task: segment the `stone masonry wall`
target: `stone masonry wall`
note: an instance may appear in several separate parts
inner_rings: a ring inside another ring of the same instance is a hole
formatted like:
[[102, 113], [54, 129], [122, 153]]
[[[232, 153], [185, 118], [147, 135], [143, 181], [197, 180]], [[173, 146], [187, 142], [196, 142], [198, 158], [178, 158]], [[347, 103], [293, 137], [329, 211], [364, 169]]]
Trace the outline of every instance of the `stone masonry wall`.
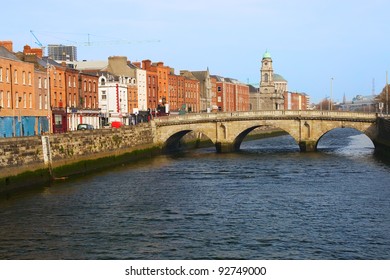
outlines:
[[[60, 134], [53, 134], [49, 136], [52, 164], [54, 168], [58, 166], [74, 163], [83, 160], [95, 159], [103, 157], [120, 155], [144, 147], [151, 147], [153, 144], [153, 138], [150, 124], [146, 123], [135, 126], [131, 126], [118, 129], [109, 129], [95, 130], [77, 131]], [[26, 171], [32, 171], [43, 168], [47, 168], [44, 162], [42, 143], [41, 137], [35, 136], [33, 137], [7, 138], [0, 139], [0, 179], [6, 177], [20, 174]]]

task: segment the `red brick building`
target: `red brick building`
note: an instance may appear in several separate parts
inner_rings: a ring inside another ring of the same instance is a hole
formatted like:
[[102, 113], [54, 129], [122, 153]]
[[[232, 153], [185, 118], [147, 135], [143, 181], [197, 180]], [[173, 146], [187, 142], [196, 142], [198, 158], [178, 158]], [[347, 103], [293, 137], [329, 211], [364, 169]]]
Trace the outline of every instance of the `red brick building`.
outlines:
[[[36, 71], [33, 63], [25, 62], [16, 55], [13, 51], [13, 43], [10, 41], [2, 41], [0, 44], [0, 110], [1, 114], [0, 123], [0, 137], [26, 136], [39, 134], [48, 130], [47, 119], [47, 110], [43, 109], [44, 96], [41, 96], [42, 103], [39, 102], [39, 96], [35, 86], [38, 82], [38, 74], [36, 78]], [[40, 78], [44, 77], [44, 73], [40, 72]], [[44, 94], [44, 90], [40, 89], [39, 93]]]
[[303, 93], [293, 92], [285, 92], [284, 95], [284, 110], [307, 110], [307, 106], [308, 102], [307, 95]]
[[168, 76], [168, 94], [170, 102], [170, 112], [174, 112], [178, 111], [182, 109], [183, 104], [185, 104], [184, 99], [185, 83], [185, 79], [184, 77], [179, 75], [175, 75], [173, 69], [171, 69], [171, 73]]
[[169, 83], [168, 76], [170, 72], [170, 67], [164, 66], [164, 62], [153, 63], [149, 60], [142, 60], [142, 69], [147, 70], [147, 99], [148, 107], [153, 110], [160, 106], [164, 106], [168, 103], [168, 109], [170, 103], [168, 91]]
[[224, 78], [219, 76], [212, 76], [216, 81], [216, 98], [217, 98], [216, 102], [219, 111], [227, 112], [242, 111], [249, 111], [250, 104], [249, 99], [249, 88], [247, 85], [243, 84], [236, 80], [228, 78]]

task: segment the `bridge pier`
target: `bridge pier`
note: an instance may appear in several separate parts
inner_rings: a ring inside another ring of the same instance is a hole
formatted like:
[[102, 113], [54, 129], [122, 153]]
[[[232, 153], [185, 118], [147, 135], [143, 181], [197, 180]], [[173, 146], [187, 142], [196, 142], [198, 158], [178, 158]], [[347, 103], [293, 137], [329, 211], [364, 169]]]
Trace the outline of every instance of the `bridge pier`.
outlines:
[[301, 152], [313, 152], [317, 151], [317, 141], [309, 140], [303, 140], [299, 142], [299, 145]]
[[215, 145], [218, 153], [228, 153], [236, 151], [236, 149], [232, 143], [224, 142], [217, 142]]

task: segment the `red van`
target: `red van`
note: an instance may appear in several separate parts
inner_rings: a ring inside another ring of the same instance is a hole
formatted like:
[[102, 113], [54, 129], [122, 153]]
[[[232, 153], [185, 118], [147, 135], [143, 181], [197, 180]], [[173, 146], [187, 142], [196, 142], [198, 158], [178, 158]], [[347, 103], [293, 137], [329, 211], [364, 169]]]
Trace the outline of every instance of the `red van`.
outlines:
[[114, 128], [119, 128], [123, 126], [123, 123], [119, 121], [114, 121], [111, 123], [111, 127]]

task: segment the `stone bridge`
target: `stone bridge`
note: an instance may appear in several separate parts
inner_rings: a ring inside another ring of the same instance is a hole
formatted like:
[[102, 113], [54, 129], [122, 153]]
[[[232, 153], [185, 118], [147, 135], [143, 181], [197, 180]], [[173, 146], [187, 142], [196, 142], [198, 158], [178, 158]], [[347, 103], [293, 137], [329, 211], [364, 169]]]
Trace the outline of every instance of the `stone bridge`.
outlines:
[[230, 152], [239, 150], [241, 144], [246, 135], [253, 130], [262, 126], [270, 126], [282, 129], [292, 136], [300, 147], [301, 151], [316, 151], [318, 142], [321, 137], [329, 131], [336, 128], [342, 128], [346, 127], [353, 128], [367, 135], [374, 143], [378, 133], [376, 124], [377, 120], [377, 114], [373, 113], [340, 112], [338, 111], [290, 111], [277, 110], [273, 111], [260, 111], [221, 113], [190, 114], [179, 116], [172, 116], [157, 118], [151, 121], [154, 138], [154, 143], [163, 147], [174, 147], [184, 135], [191, 131], [204, 134], [214, 143], [218, 152]]

